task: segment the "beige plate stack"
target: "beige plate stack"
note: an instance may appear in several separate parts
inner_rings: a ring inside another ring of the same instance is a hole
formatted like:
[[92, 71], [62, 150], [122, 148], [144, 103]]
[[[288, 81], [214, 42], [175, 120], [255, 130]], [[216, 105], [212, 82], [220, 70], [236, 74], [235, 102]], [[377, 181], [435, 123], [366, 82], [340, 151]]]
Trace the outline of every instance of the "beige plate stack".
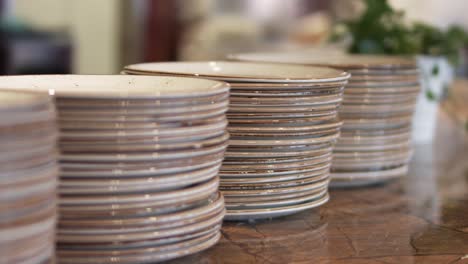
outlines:
[[301, 52], [293, 53], [257, 53], [232, 55], [231, 58], [238, 60], [272, 62], [327, 66], [348, 71], [352, 76], [345, 90], [343, 102], [340, 112], [340, 117], [344, 122], [341, 135], [335, 148], [332, 169], [332, 186], [351, 186], [371, 184], [381, 182], [407, 174], [407, 165], [412, 154], [410, 141], [412, 115], [420, 88], [418, 71], [414, 61], [398, 57], [351, 55], [333, 55], [327, 56], [313, 53]]
[[54, 108], [49, 96], [45, 95], [0, 91], [0, 232], [0, 258], [2, 263], [54, 263], [56, 212], [56, 204], [58, 171], [56, 143], [57, 133]]
[[178, 63], [161, 63], [139, 64], [126, 67], [125, 73], [132, 74], [194, 76], [229, 81], [231, 85], [231, 94], [228, 115], [229, 123], [228, 130], [231, 135], [229, 146], [220, 174], [221, 178], [221, 190], [226, 200], [227, 214], [225, 220], [239, 220], [275, 217], [294, 213], [307, 209], [319, 206], [328, 200], [329, 169], [332, 157], [331, 152], [342, 124], [337, 118], [337, 110], [341, 102], [343, 87], [350, 75], [342, 71], [324, 68], [265, 64], [225, 62], [180, 62]]
[[220, 236], [221, 223], [225, 213], [223, 197], [218, 192], [219, 181], [218, 173], [228, 141], [226, 113], [228, 105], [229, 86], [224, 83], [207, 80], [173, 77], [111, 76], [27, 76], [0, 78], [1, 86], [13, 88], [28, 88], [32, 90], [47, 90], [55, 96], [60, 128], [60, 163], [62, 170], [60, 177], [60, 217], [58, 229], [58, 257], [60, 263], [141, 263], [162, 261], [201, 251], [216, 243]]

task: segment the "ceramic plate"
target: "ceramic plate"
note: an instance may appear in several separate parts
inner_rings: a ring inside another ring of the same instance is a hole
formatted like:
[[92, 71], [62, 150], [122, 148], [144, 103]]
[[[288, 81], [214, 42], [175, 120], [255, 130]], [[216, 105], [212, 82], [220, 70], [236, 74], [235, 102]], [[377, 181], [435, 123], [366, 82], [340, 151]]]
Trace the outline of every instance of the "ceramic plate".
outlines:
[[249, 220], [285, 216], [297, 213], [302, 211], [320, 206], [326, 203], [329, 199], [328, 193], [322, 197], [309, 201], [293, 205], [276, 207], [272, 208], [258, 209], [249, 209], [229, 210], [226, 214], [224, 219], [230, 221]]
[[178, 228], [161, 230], [157, 232], [137, 232], [125, 234], [126, 233], [118, 234], [98, 234], [88, 235], [62, 234], [59, 229], [57, 237], [58, 243], [104, 243], [115, 242], [134, 241], [146, 239], [153, 239], [164, 238], [173, 236], [177, 236], [199, 231], [215, 225], [220, 223], [224, 216], [224, 211], [209, 219], [203, 221], [190, 224]]
[[76, 116], [91, 117], [95, 116], [99, 117], [104, 116], [108, 116], [112, 117], [119, 116], [136, 116], [153, 115], [182, 114], [186, 114], [194, 112], [201, 112], [220, 109], [227, 108], [229, 103], [227, 99], [224, 101], [210, 104], [202, 105], [190, 106], [168, 107], [157, 107], [145, 109], [137, 109], [113, 108], [95, 109], [85, 108], [81, 109], [73, 108], [72, 109], [66, 108], [58, 108], [59, 115], [62, 117], [67, 116]]
[[185, 196], [188, 197], [192, 195], [200, 194], [212, 190], [213, 187], [217, 187], [219, 179], [215, 177], [205, 182], [191, 186], [182, 190], [169, 190], [158, 192], [135, 194], [122, 195], [120, 196], [114, 195], [102, 196], [98, 195], [76, 196], [63, 196], [59, 202], [61, 206], [84, 206], [88, 205], [90, 206], [95, 205], [122, 204], [140, 202], [155, 202], [173, 199], [174, 197], [179, 199]]
[[277, 163], [279, 162], [269, 163], [252, 164], [250, 163], [245, 164], [243, 163], [235, 164], [231, 164], [223, 163], [223, 165], [220, 170], [224, 172], [235, 171], [263, 170], [272, 169], [272, 170], [279, 169], [295, 168], [296, 167], [310, 166], [313, 165], [331, 161], [331, 153], [326, 153], [326, 154], [308, 157], [299, 161]]
[[62, 98], [90, 98], [135, 99], [168, 98], [182, 98], [214, 95], [227, 92], [230, 88], [227, 84], [220, 82], [195, 78], [165, 77], [131, 76], [115, 75], [30, 75], [26, 76], [6, 76], [0, 77], [0, 89], [26, 91], [47, 93]]
[[58, 116], [59, 122], [66, 120], [66, 121], [73, 122], [77, 121], [80, 122], [110, 122], [114, 123], [119, 122], [140, 122], [156, 123], [179, 122], [199, 121], [201, 120], [214, 118], [224, 114], [227, 110], [227, 107], [221, 107], [221, 108], [209, 111], [204, 111], [188, 113], [173, 114], [155, 115], [151, 115], [129, 116], [125, 115], [107, 116], [91, 115], [87, 116], [83, 116], [78, 114], [66, 115], [66, 114]]
[[248, 158], [268, 158], [287, 157], [308, 156], [315, 155], [319, 153], [321, 154], [324, 152], [331, 151], [332, 144], [331, 142], [322, 144], [290, 147], [276, 147], [256, 148], [252, 147], [244, 148], [239, 148], [231, 147], [226, 150], [225, 156], [227, 159], [232, 158], [239, 158], [243, 159]]
[[243, 61], [262, 62], [281, 63], [305, 65], [315, 65], [346, 69], [376, 69], [380, 70], [399, 69], [409, 69], [413, 71], [416, 69], [416, 63], [414, 59], [393, 56], [373, 55], [361, 55], [339, 54], [306, 52], [301, 52], [249, 53], [233, 54], [229, 56], [229, 59]]
[[251, 196], [256, 197], [261, 196], [265, 196], [283, 194], [293, 193], [321, 189], [327, 187], [329, 182], [328, 178], [319, 182], [313, 181], [310, 183], [305, 183], [304, 185], [300, 185], [289, 187], [280, 187], [268, 189], [234, 189], [226, 187], [220, 186], [220, 190], [226, 199], [226, 203], [229, 203], [229, 199], [233, 197], [238, 197], [243, 198]]
[[295, 168], [290, 168], [286, 170], [253, 170], [238, 172], [231, 172], [233, 171], [225, 172], [220, 172], [220, 176], [223, 178], [228, 178], [232, 177], [236, 178], [243, 177], [267, 177], [280, 176], [306, 173], [318, 171], [329, 167], [331, 163], [324, 163], [322, 164], [314, 165]]
[[352, 145], [338, 144], [336, 145], [334, 151], [340, 151], [338, 152], [345, 151], [343, 152], [365, 151], [377, 151], [392, 150], [396, 149], [407, 148], [411, 146], [411, 142], [410, 139], [408, 139], [401, 142], [391, 143], [386, 144], [384, 143], [373, 145], [368, 145], [356, 144]]
[[327, 188], [323, 188], [325, 189], [320, 189], [306, 195], [292, 198], [264, 201], [240, 202], [230, 202], [226, 204], [226, 208], [229, 210], [255, 209], [259, 209], [261, 210], [267, 208], [272, 208], [274, 211], [274, 208], [284, 206], [289, 206], [302, 203], [316, 199], [322, 197], [327, 194]]
[[238, 146], [236, 147], [243, 146], [241, 147], [250, 146], [285, 146], [302, 145], [319, 144], [333, 141], [337, 139], [340, 133], [331, 134], [321, 137], [285, 137], [284, 139], [279, 137], [273, 138], [275, 137], [267, 138], [268, 137], [258, 138], [254, 137], [250, 138], [242, 137], [244, 138], [232, 138], [228, 141], [230, 146]]
[[133, 110], [153, 108], [158, 108], [176, 106], [180, 107], [195, 106], [211, 104], [222, 102], [229, 99], [229, 91], [224, 92], [219, 94], [203, 96], [193, 98], [189, 97], [185, 98], [171, 98], [149, 99], [117, 99], [95, 98], [56, 98], [55, 103], [59, 109], [104, 109], [108, 108], [113, 109], [126, 109]]
[[363, 171], [355, 172], [350, 172], [332, 171], [331, 176], [332, 180], [341, 180], [360, 179], [381, 178], [392, 177], [398, 177], [403, 175], [407, 173], [408, 171], [408, 167], [407, 165], [403, 165], [398, 167], [386, 169], [376, 170]]
[[384, 87], [370, 87], [354, 86], [356, 87], [351, 86], [347, 86], [345, 95], [357, 94], [360, 95], [368, 95], [366, 94], [373, 95], [383, 95], [406, 94], [418, 94], [421, 88], [418, 84], [414, 86], [406, 86]]
[[222, 61], [207, 61], [205, 62], [172, 62], [150, 63], [145, 63], [130, 65], [125, 67], [125, 72], [133, 74], [144, 74], [173, 75], [212, 78], [226, 81], [259, 82], [272, 82], [291, 83], [296, 82], [307, 83], [341, 81], [346, 81], [350, 75], [342, 71], [326, 68], [311, 67], [257, 63], [228, 62]]
[[223, 185], [236, 184], [257, 184], [277, 182], [286, 181], [291, 181], [301, 179], [313, 178], [320, 179], [323, 177], [328, 177], [329, 167], [331, 166], [328, 166], [322, 169], [310, 172], [303, 173], [291, 174], [276, 176], [270, 176], [256, 177], [244, 176], [240, 175], [239, 177], [225, 177], [220, 180]]
[[[220, 238], [219, 232], [207, 239], [208, 240], [200, 241], [198, 240], [194, 241], [193, 246], [184, 247], [180, 245], [174, 245], [174, 249], [161, 252], [154, 250], [150, 250], [145, 254], [118, 254], [119, 263], [152, 263], [159, 262], [199, 252], [204, 250], [216, 244]], [[62, 253], [59, 249], [58, 254], [58, 258], [60, 262], [65, 264], [69, 263], [78, 264], [103, 263], [113, 262], [116, 258], [114, 254], [110, 254], [106, 256], [95, 256], [89, 257], [88, 254], [84, 254], [79, 257], [69, 257], [66, 255], [62, 255]], [[186, 241], [183, 245], [187, 245]], [[155, 251], [157, 252], [150, 252]]]
[[346, 172], [332, 172], [331, 176], [332, 178], [331, 187], [343, 187], [362, 186], [375, 184], [385, 182], [397, 178], [404, 176], [408, 173], [408, 169], [407, 164], [399, 167], [388, 169], [383, 169], [374, 171]]
[[139, 193], [166, 190], [182, 188], [195, 184], [206, 181], [213, 178], [218, 174], [219, 166], [214, 166], [209, 168], [198, 170], [193, 172], [189, 172], [164, 176], [137, 178], [103, 179], [96, 179], [90, 178], [81, 180], [72, 178], [61, 177], [59, 193], [64, 195], [71, 194], [86, 194], [135, 193]]

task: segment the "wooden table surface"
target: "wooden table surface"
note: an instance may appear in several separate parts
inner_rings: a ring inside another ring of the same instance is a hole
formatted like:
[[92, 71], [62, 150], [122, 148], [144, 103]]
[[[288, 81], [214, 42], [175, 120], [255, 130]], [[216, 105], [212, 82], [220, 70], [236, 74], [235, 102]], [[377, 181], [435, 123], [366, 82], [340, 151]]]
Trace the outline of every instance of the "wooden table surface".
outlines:
[[[368, 263], [438, 263], [468, 263], [468, 137], [462, 126], [447, 114], [450, 111], [440, 111], [437, 137], [433, 146], [416, 146], [408, 177], [384, 185], [365, 188], [343, 189], [331, 189], [331, 201], [321, 208], [282, 218], [252, 223], [240, 222], [226, 222], [223, 227], [221, 240], [217, 245], [201, 253], [172, 261], [169, 263]], [[460, 90], [466, 96], [468, 92], [468, 86]]]

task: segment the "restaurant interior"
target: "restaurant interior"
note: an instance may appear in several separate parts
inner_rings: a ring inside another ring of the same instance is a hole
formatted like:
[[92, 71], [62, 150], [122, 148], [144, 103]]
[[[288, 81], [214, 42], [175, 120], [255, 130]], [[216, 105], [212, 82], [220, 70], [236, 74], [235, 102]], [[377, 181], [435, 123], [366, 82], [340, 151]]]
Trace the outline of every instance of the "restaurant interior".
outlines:
[[145, 0], [0, 0], [0, 264], [21, 263], [204, 263], [426, 263], [468, 263], [468, 19], [467, 0]]

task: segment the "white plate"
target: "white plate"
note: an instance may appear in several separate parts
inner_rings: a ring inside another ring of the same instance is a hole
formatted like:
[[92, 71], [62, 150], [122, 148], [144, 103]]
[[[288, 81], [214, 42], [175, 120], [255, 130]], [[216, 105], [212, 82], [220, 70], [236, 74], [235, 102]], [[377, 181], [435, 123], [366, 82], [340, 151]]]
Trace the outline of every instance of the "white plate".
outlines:
[[133, 76], [115, 75], [28, 75], [26, 76], [6, 76], [0, 77], [0, 89], [39, 92], [59, 97], [74, 98], [101, 98], [124, 99], [178, 98], [182, 98], [213, 95], [228, 92], [230, 87], [225, 83], [209, 80], [204, 80], [196, 78], [166, 77]]
[[297, 106], [293, 105], [287, 106], [273, 106], [275, 105], [268, 106], [246, 105], [230, 105], [228, 113], [272, 113], [298, 113], [298, 112], [307, 114], [307, 112], [326, 111], [333, 111], [338, 110], [340, 104], [336, 103], [334, 104], [325, 105], [307, 106]]
[[364, 94], [377, 95], [383, 95], [404, 94], [416, 94], [420, 92], [421, 88], [419, 85], [409, 86], [401, 86], [373, 87], [357, 86], [359, 85], [355, 86], [347, 86], [346, 89], [345, 95], [347, 94], [351, 95], [352, 94], [360, 95]]
[[361, 170], [366, 171], [374, 169], [379, 169], [391, 167], [400, 166], [408, 163], [410, 159], [410, 156], [398, 159], [391, 159], [389, 158], [383, 161], [377, 161], [367, 162], [363, 161], [359, 162], [349, 162], [347, 163], [339, 161], [334, 161], [333, 165], [333, 169], [337, 171], [356, 171]]
[[202, 217], [210, 212], [218, 212], [224, 208], [224, 198], [219, 193], [214, 199], [210, 200], [203, 204], [188, 209], [175, 212], [156, 215], [142, 216], [138, 216], [136, 215], [128, 217], [123, 217], [118, 219], [112, 218], [106, 218], [96, 219], [92, 218], [84, 219], [65, 219], [61, 220], [61, 227], [65, 229], [69, 227], [78, 228], [76, 227], [112, 228], [139, 227], [137, 226], [164, 224], [169, 224], [174, 221], [189, 220], [194, 219], [197, 217]]
[[393, 103], [391, 104], [368, 105], [360, 104], [362, 105], [347, 104], [343, 104], [340, 109], [340, 113], [347, 114], [362, 114], [369, 115], [390, 114], [390, 113], [397, 114], [401, 114], [402, 112], [411, 114], [414, 110], [415, 106], [415, 103], [405, 103], [401, 104], [397, 103]]
[[307, 159], [304, 159], [300, 161], [292, 162], [274, 163], [248, 164], [250, 163], [244, 164], [241, 163], [237, 164], [229, 164], [223, 163], [223, 165], [220, 170], [224, 172], [235, 171], [243, 171], [248, 170], [246, 171], [259, 170], [269, 170], [269, 169], [273, 170], [293, 168], [301, 167], [305, 166], [309, 166], [326, 162], [331, 162], [332, 156], [331, 158], [331, 153], [325, 153], [327, 154], [316, 156], [311, 156]]
[[260, 133], [291, 132], [317, 131], [321, 130], [334, 129], [341, 127], [343, 123], [342, 121], [334, 120], [329, 122], [318, 124], [302, 122], [294, 123], [268, 123], [263, 125], [261, 124], [253, 124], [249, 125], [235, 124], [229, 126], [228, 129], [231, 132], [255, 132]]
[[350, 173], [346, 173], [336, 172], [332, 173], [332, 180], [329, 187], [339, 187], [337, 188], [346, 187], [359, 187], [377, 184], [382, 183], [405, 176], [408, 172], [408, 168], [406, 164], [404, 166], [392, 169], [377, 171], [368, 172]]
[[93, 251], [95, 250], [104, 251], [124, 250], [122, 251], [137, 249], [154, 248], [155, 252], [160, 247], [164, 248], [167, 245], [176, 244], [180, 242], [194, 240], [201, 237], [208, 236], [212, 235], [219, 232], [221, 228], [221, 224], [220, 224], [195, 232], [188, 234], [173, 237], [169, 237], [152, 240], [142, 240], [138, 241], [128, 242], [121, 243], [117, 242], [102, 244], [98, 246], [94, 244], [82, 244], [78, 245], [74, 244], [69, 245], [65, 244], [58, 244], [58, 251], [62, 250], [66, 251], [70, 250], [76, 252]]
[[213, 95], [193, 97], [181, 98], [134, 99], [124, 99], [126, 98], [118, 99], [94, 98], [55, 98], [55, 105], [60, 109], [69, 109], [67, 110], [76, 109], [93, 109], [97, 110], [102, 109], [115, 109], [138, 110], [149, 110], [149, 108], [159, 108], [175, 106], [180, 107], [199, 106], [218, 103], [229, 99], [229, 91], [227, 91], [222, 93]]
[[340, 90], [342, 91], [348, 80], [341, 80], [343, 81], [327, 82], [303, 83], [298, 82], [294, 83], [284, 83], [264, 82], [266, 83], [258, 82], [230, 82], [231, 89], [235, 91], [245, 91], [259, 93], [265, 92], [268, 93], [280, 93], [299, 92], [303, 93], [307, 92], [314, 93], [332, 90], [333, 91]]
[[234, 158], [236, 159], [260, 158], [294, 157], [301, 156], [317, 155], [317, 153], [330, 152], [332, 147], [332, 142], [324, 144], [318, 145], [312, 145], [293, 148], [281, 149], [264, 149], [264, 150], [244, 148], [228, 148], [225, 154], [225, 159]]
[[250, 177], [246, 176], [232, 177], [225, 177], [221, 178], [221, 184], [240, 184], [238, 185], [247, 184], [256, 184], [277, 182], [295, 180], [299, 179], [314, 178], [321, 178], [329, 173], [329, 167], [325, 167], [327, 168], [307, 173], [303, 173], [284, 175], [268, 177], [269, 176], [259, 177]]
[[348, 180], [352, 181], [357, 180], [368, 180], [373, 179], [386, 178], [399, 177], [405, 175], [408, 171], [408, 165], [404, 165], [399, 167], [388, 169], [377, 170], [371, 171], [346, 172], [338, 172], [332, 171], [331, 176], [332, 181], [344, 181]]
[[175, 133], [181, 132], [182, 133], [189, 132], [185, 130], [193, 131], [211, 126], [224, 122], [226, 118], [223, 114], [215, 117], [205, 119], [189, 121], [188, 123], [183, 121], [179, 122], [164, 123], [152, 122], [115, 122], [107, 120], [108, 121], [99, 121], [95, 122], [91, 121], [74, 121], [60, 120], [60, 128], [63, 130], [72, 130], [76, 129], [85, 130], [151, 130], [158, 130], [167, 131], [167, 129], [173, 129]]
[[357, 81], [355, 82], [349, 82], [347, 86], [347, 88], [372, 88], [376, 89], [383, 88], [389, 88], [413, 86], [418, 86], [420, 82], [410, 81], [382, 81], [378, 82], [374, 81]]
[[[163, 252], [151, 252], [151, 250], [146, 254], [124, 254], [118, 255], [119, 263], [123, 264], [140, 263], [153, 263], [165, 261], [176, 258], [196, 253], [204, 250], [212, 246], [217, 243], [220, 238], [219, 232], [215, 232], [217, 233], [208, 239], [203, 241], [196, 241], [193, 246], [177, 248], [181, 245], [174, 245], [176, 249], [167, 250]], [[103, 263], [107, 263], [114, 262], [117, 257], [111, 253], [107, 256], [103, 256], [99, 257], [89, 256], [85, 254], [80, 257], [69, 257], [61, 255], [61, 251], [58, 249], [58, 258], [60, 263], [67, 264], [84, 264]], [[188, 243], [184, 241], [185, 245]]]
[[298, 204], [281, 207], [261, 209], [250, 209], [232, 210], [228, 210], [224, 219], [230, 221], [249, 220], [266, 218], [270, 218], [284, 216], [293, 214], [309, 209], [313, 208], [318, 207], [328, 202], [329, 198], [328, 193], [321, 198], [310, 201]]
[[316, 191], [311, 194], [308, 194], [303, 196], [291, 198], [274, 200], [265, 201], [243, 202], [227, 202], [226, 207], [228, 211], [236, 210], [251, 209], [256, 209], [263, 210], [269, 208], [273, 209], [278, 207], [294, 205], [317, 199], [326, 195], [329, 189], [325, 188]]
[[334, 152], [353, 152], [362, 151], [364, 152], [369, 151], [367, 152], [374, 151], [382, 151], [400, 149], [405, 149], [410, 147], [411, 145], [411, 140], [407, 140], [402, 142], [384, 144], [384, 143], [376, 145], [363, 145], [358, 143], [358, 144], [351, 145], [339, 144], [337, 143], [334, 149]]
[[56, 114], [55, 110], [52, 105], [48, 105], [48, 107], [44, 109], [37, 110], [12, 112], [4, 111], [2, 112], [2, 116], [0, 119], [0, 127], [19, 125], [27, 124], [30, 123], [49, 122], [56, 119]]
[[412, 155], [412, 150], [409, 148], [402, 148], [402, 149], [386, 151], [370, 152], [334, 152], [333, 154], [333, 158], [339, 160], [358, 160], [356, 161], [363, 160], [368, 160], [372, 161], [374, 160], [379, 161], [388, 157], [392, 158], [395, 157], [409, 156]]
[[177, 197], [173, 199], [169, 200], [156, 201], [152, 202], [119, 203], [116, 202], [112, 204], [96, 205], [59, 206], [59, 211], [61, 219], [70, 219], [74, 220], [85, 219], [95, 219], [99, 218], [106, 219], [110, 219], [134, 217], [145, 217], [166, 214], [178, 212], [203, 205], [209, 200], [212, 200], [218, 193], [218, 186], [214, 185], [204, 193], [197, 193], [193, 195]]
[[365, 54], [361, 55], [349, 54], [320, 53], [307, 51], [298, 51], [294, 52], [257, 53], [247, 53], [233, 54], [228, 56], [229, 59], [241, 61], [261, 62], [280, 63], [307, 65], [316, 65], [349, 69], [375, 69], [379, 70], [402, 69], [409, 69], [413, 71], [417, 68], [415, 60], [396, 56], [370, 55]]
[[90, 140], [95, 139], [126, 138], [151, 138], [156, 139], [155, 142], [174, 141], [184, 142], [194, 140], [204, 139], [216, 136], [223, 133], [227, 126], [227, 120], [222, 121], [222, 122], [200, 126], [189, 126], [178, 128], [163, 128], [139, 130], [122, 130], [118, 129], [110, 130], [101, 130], [63, 129], [60, 136], [62, 143], [68, 139], [77, 140], [82, 139], [86, 139]]
[[206, 182], [195, 185], [188, 188], [149, 193], [121, 195], [105, 195], [101, 196], [97, 195], [79, 196], [63, 196], [59, 201], [59, 206], [78, 206], [95, 205], [118, 204], [123, 203], [121, 204], [140, 202], [156, 202], [165, 200], [169, 200], [173, 198], [178, 198], [191, 196], [196, 194], [208, 192], [219, 185], [219, 179], [215, 177]]
[[258, 137], [246, 138], [240, 139], [242, 138], [232, 138], [228, 141], [230, 146], [285, 146], [300, 145], [319, 144], [323, 143], [332, 142], [339, 137], [339, 132], [334, 134], [328, 135], [320, 137], [286, 137], [280, 138], [282, 137], [277, 137], [277, 139], [270, 139], [266, 137], [262, 138]]
[[[293, 187], [307, 184], [321, 181], [325, 180], [329, 178], [329, 173], [327, 172], [315, 176], [309, 177], [297, 177], [293, 179], [277, 181], [277, 180], [272, 181], [256, 182], [250, 181], [252, 182], [243, 182], [245, 183], [237, 182], [227, 182], [222, 179], [220, 185], [222, 189], [227, 190], [260, 190], [282, 188]], [[268, 178], [267, 176], [263, 178]], [[258, 179], [257, 177], [253, 179]]]
[[242, 96], [235, 96], [231, 94], [230, 101], [231, 105], [238, 106], [247, 106], [251, 105], [268, 107], [281, 106], [296, 106], [315, 105], [319, 105], [339, 103], [342, 101], [342, 94], [336, 95], [313, 96], [303, 97], [270, 97], [266, 98], [258, 97], [252, 95], [244, 97]]
[[139, 123], [143, 122], [152, 123], [181, 122], [197, 121], [197, 122], [205, 119], [209, 119], [217, 117], [226, 113], [227, 109], [226, 107], [222, 107], [214, 110], [188, 113], [175, 114], [155, 115], [128, 116], [124, 115], [110, 116], [101, 116], [97, 115], [83, 116], [78, 114], [68, 115], [59, 115], [58, 118], [59, 122], [63, 120], [71, 122], [75, 121], [94, 122], [110, 122], [114, 123], [123, 122], [135, 122]]
[[161, 230], [156, 232], [137, 232], [125, 234], [104, 234], [100, 235], [96, 234], [92, 235], [74, 235], [62, 234], [60, 229], [58, 230], [57, 239], [58, 243], [102, 243], [132, 241], [148, 239], [155, 239], [181, 235], [193, 233], [213, 226], [219, 224], [222, 220], [224, 216], [224, 211], [212, 218], [203, 221], [172, 229]]
[[[133, 161], [142, 161], [146, 160], [151, 161], [166, 161], [171, 160], [192, 158], [194, 157], [216, 153], [224, 150], [227, 146], [227, 142], [223, 142], [223, 143], [212, 146], [195, 149], [189, 149], [174, 151], [161, 151], [150, 153], [151, 150], [155, 151], [158, 150], [149, 143], [147, 147], [130, 146], [127, 148], [122, 146], [109, 148], [109, 152], [118, 152], [135, 150], [140, 151], [145, 151], [145, 154], [129, 154], [131, 153], [123, 154], [114, 153], [92, 154], [81, 154], [63, 153], [59, 156], [61, 160], [67, 162], [75, 162], [75, 163], [92, 161], [97, 162], [114, 162], [119, 160], [128, 162]], [[67, 149], [62, 146], [62, 151]], [[100, 152], [106, 152], [102, 148]]]
[[152, 177], [135, 178], [105, 179], [70, 179], [66, 177], [62, 177], [60, 183], [59, 193], [64, 195], [69, 194], [83, 194], [128, 193], [139, 193], [155, 191], [181, 189], [200, 182], [206, 181], [214, 177], [218, 174], [220, 166], [214, 166], [204, 169], [178, 174], [167, 175]]
[[331, 163], [324, 163], [324, 164], [295, 168], [291, 168], [287, 170], [270, 170], [244, 171], [236, 173], [232, 172], [226, 173], [228, 172], [220, 172], [221, 178], [232, 177], [236, 178], [243, 177], [265, 177], [280, 176], [305, 173], [307, 173], [321, 170], [329, 167]]
[[[172, 219], [171, 221], [155, 221], [155, 219], [159, 219], [160, 216], [150, 216], [141, 218], [139, 224], [135, 225], [126, 225], [124, 224], [127, 219], [118, 219], [119, 225], [97, 225], [94, 222], [92, 226], [60, 226], [59, 233], [63, 235], [77, 235], [82, 236], [87, 235], [91, 236], [98, 235], [122, 235], [146, 232], [151, 233], [164, 232], [170, 229], [175, 229], [182, 228], [187, 225], [205, 221], [214, 217], [219, 217], [220, 214], [224, 214], [225, 209], [224, 206], [224, 202], [220, 202], [217, 207], [206, 207], [201, 211], [192, 210], [186, 215], [180, 214]], [[161, 214], [161, 218], [165, 217]]]
[[305, 161], [313, 159], [320, 157], [326, 157], [331, 154], [331, 150], [326, 150], [322, 151], [319, 151], [313, 154], [314, 155], [308, 154], [300, 156], [300, 155], [289, 157], [275, 157], [271, 158], [267, 157], [263, 158], [238, 158], [228, 157], [224, 159], [223, 164], [226, 165], [260, 165], [283, 164], [288, 164], [292, 163]]
[[44, 95], [40, 95], [32, 93], [22, 92], [0, 91], [0, 112], [4, 113], [9, 112], [33, 112], [33, 110], [43, 108], [52, 103], [49, 97]]
[[125, 72], [133, 74], [143, 74], [174, 75], [211, 78], [227, 81], [258, 82], [275, 82], [292, 83], [296, 82], [307, 83], [316, 83], [338, 81], [344, 81], [348, 79], [350, 75], [342, 71], [321, 67], [309, 67], [289, 65], [284, 65], [260, 63], [226, 62], [227, 61], [207, 61], [203, 62], [172, 62], [150, 63], [145, 63], [130, 65], [124, 68]]
[[111, 117], [120, 116], [133, 116], [156, 115], [179, 114], [177, 115], [185, 114], [189, 114], [193, 112], [199, 112], [215, 110], [214, 111], [224, 108], [228, 109], [227, 108], [229, 104], [228, 100], [211, 104], [190, 106], [165, 106], [167, 107], [156, 106], [152, 108], [144, 109], [135, 109], [115, 108], [93, 109], [87, 108], [85, 107], [81, 109], [72, 109], [58, 108], [58, 112], [61, 117], [68, 116], [70, 117], [75, 116], [91, 117], [96, 116], [107, 116]]
[[171, 167], [162, 169], [154, 169], [149, 166], [143, 169], [127, 170], [123, 168], [116, 168], [114, 169], [110, 168], [107, 170], [88, 170], [84, 171], [79, 169], [73, 170], [62, 169], [60, 175], [61, 177], [78, 178], [107, 178], [130, 177], [157, 176], [160, 175], [180, 173], [186, 172], [218, 165], [222, 162], [222, 158], [217, 160], [213, 160], [207, 161], [197, 164], [187, 165], [175, 167]]
[[319, 189], [328, 186], [329, 181], [328, 177], [320, 181], [312, 181], [311, 183], [307, 183], [303, 185], [290, 186], [286, 187], [271, 188], [263, 189], [231, 189], [230, 187], [226, 187], [220, 186], [220, 191], [224, 196], [228, 203], [230, 197], [238, 198], [262, 196], [266, 196], [284, 194], [292, 193], [309, 191]]

